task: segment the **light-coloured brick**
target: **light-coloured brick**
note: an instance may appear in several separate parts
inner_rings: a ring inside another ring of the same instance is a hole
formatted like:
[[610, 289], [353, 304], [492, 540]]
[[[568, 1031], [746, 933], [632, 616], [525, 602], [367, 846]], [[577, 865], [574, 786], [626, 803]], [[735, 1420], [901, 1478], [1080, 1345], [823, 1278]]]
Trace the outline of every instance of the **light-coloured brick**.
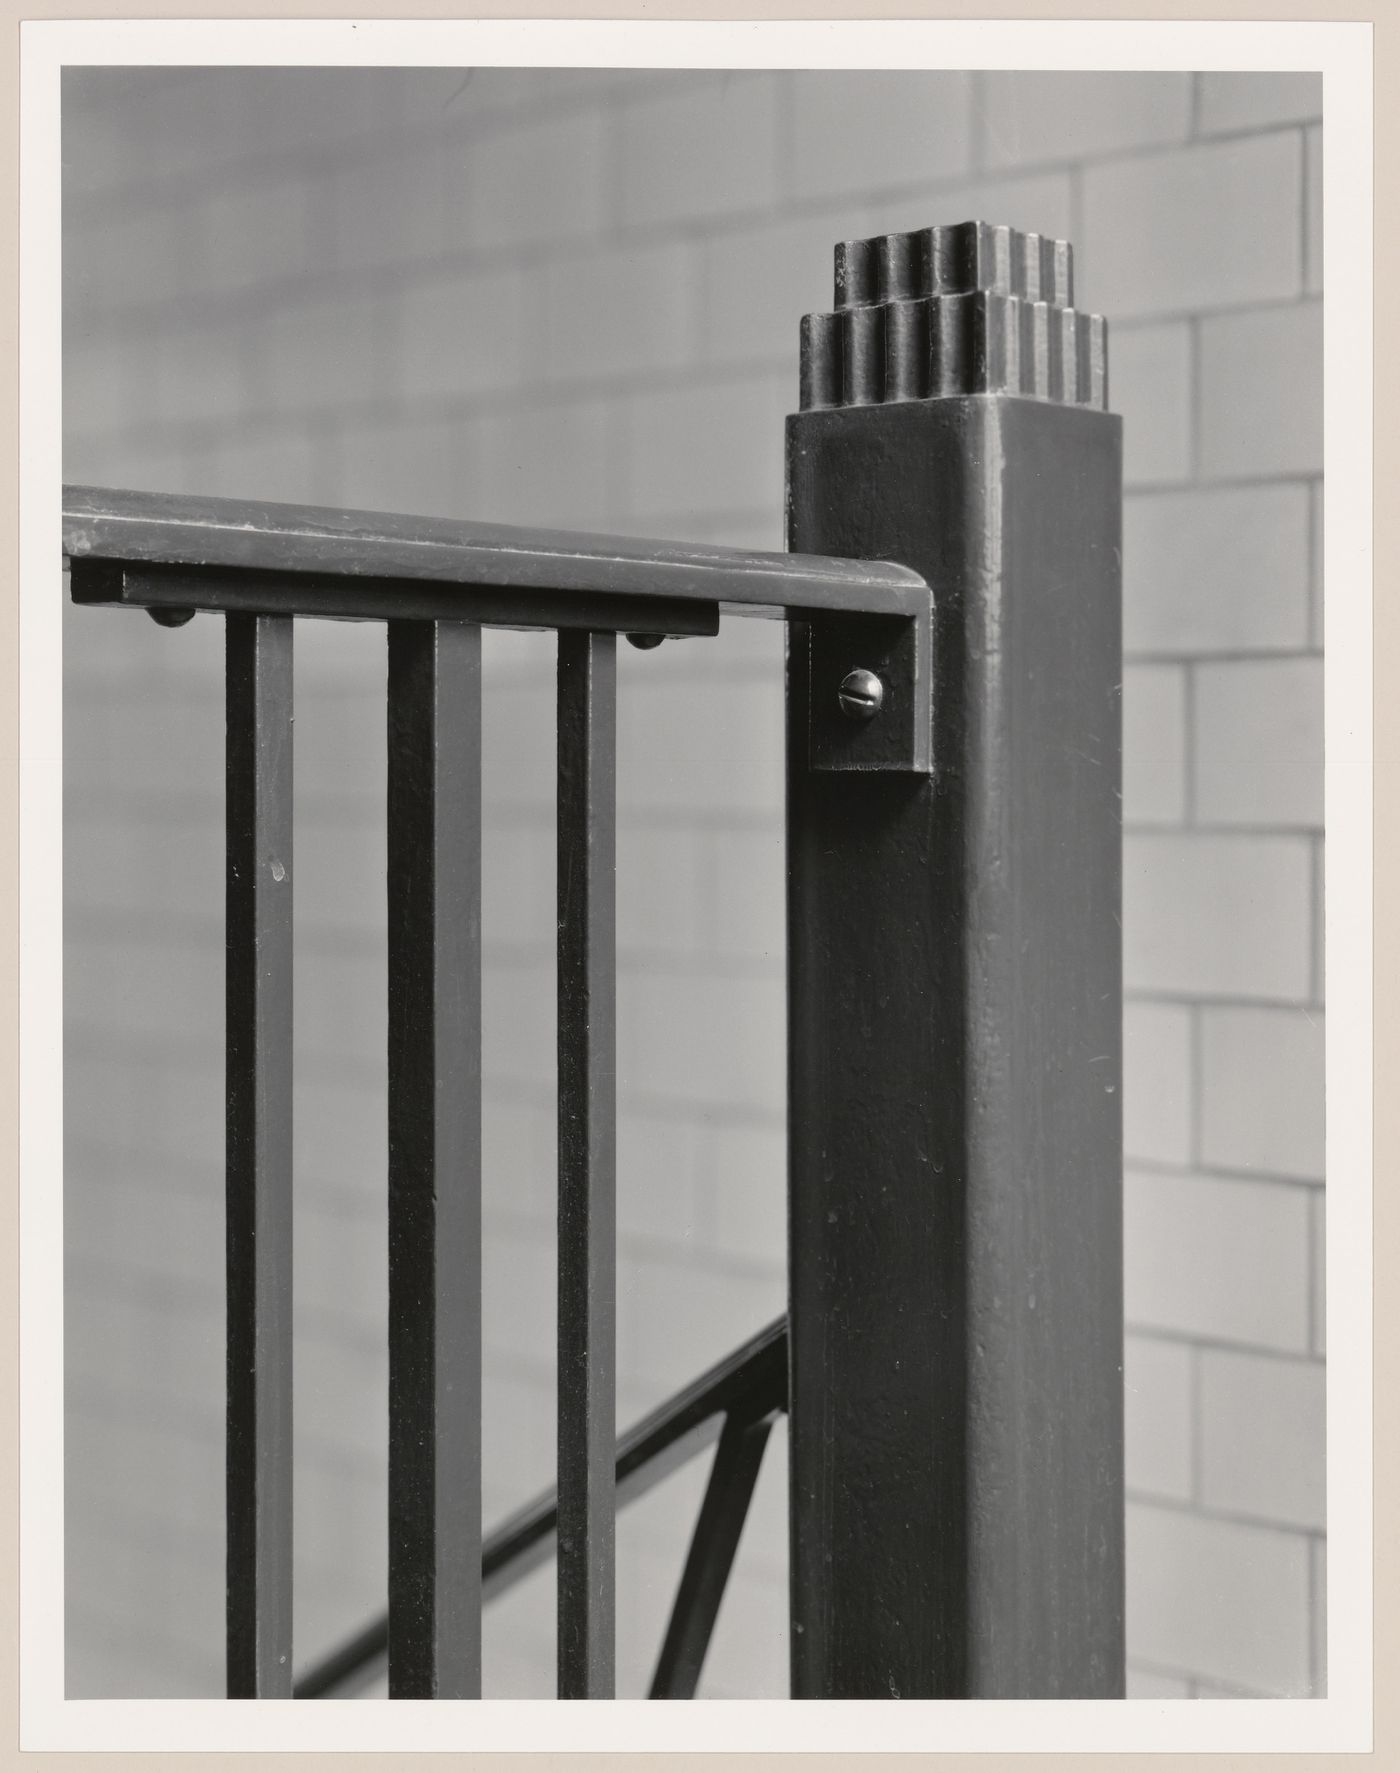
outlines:
[[[220, 450], [211, 451], [207, 439], [198, 445], [182, 440], [179, 430], [171, 430], [109, 433], [98, 450], [88, 452], [88, 466], [81, 470], [95, 485], [119, 480], [126, 489], [162, 493], [183, 492], [205, 494], [223, 492], [218, 471]], [[78, 471], [65, 449], [65, 474]]]
[[1325, 1696], [1328, 1690], [1328, 1631], [1327, 1542], [1316, 1538], [1311, 1545], [1312, 1573], [1312, 1603], [1311, 1610], [1314, 1695]]
[[[67, 1184], [76, 1202], [101, 1186], [113, 1150], [132, 1154], [132, 1161], [147, 1161], [152, 1175], [177, 1186], [182, 1176], [192, 1185], [220, 1186], [223, 1107], [221, 1068], [212, 1055], [197, 1072], [153, 1069], [126, 1054], [113, 1057], [96, 1050], [93, 1042], [84, 1053], [70, 1036], [65, 1057], [65, 1094], [71, 1099], [81, 1091], [83, 1120], [70, 1110], [66, 1125]], [[81, 996], [67, 996], [67, 1015], [76, 1032], [87, 1006]]]
[[482, 843], [482, 936], [488, 945], [530, 943], [547, 950], [555, 934], [555, 834], [546, 826], [524, 825], [493, 830]]
[[[318, 667], [318, 659], [332, 624], [306, 624], [298, 631], [307, 633], [307, 641], [298, 651], [297, 687], [306, 693], [298, 698], [296, 726], [296, 765], [320, 766], [338, 763], [343, 767], [336, 786], [347, 787], [353, 782], [365, 799], [351, 816], [343, 794], [331, 797], [329, 783], [317, 783], [314, 769], [303, 795], [308, 814], [324, 823], [332, 818], [367, 835], [376, 820], [377, 809], [385, 790], [385, 740], [383, 714], [387, 660], [386, 638], [367, 625], [359, 630], [355, 652], [339, 647]], [[328, 681], [328, 672], [333, 669], [338, 681]], [[346, 765], [353, 765], [353, 776], [347, 778]], [[335, 628], [350, 628], [351, 624], [335, 624]]]
[[472, 185], [470, 236], [473, 247], [491, 248], [587, 237], [597, 233], [604, 224], [608, 191], [604, 170], [606, 114], [586, 109], [543, 118], [504, 133], [484, 136], [473, 144], [467, 161]]
[[382, 1604], [382, 1577], [376, 1584], [374, 1567], [387, 1568], [388, 1536], [387, 1473], [379, 1472], [372, 1481], [346, 1468], [333, 1471], [309, 1465], [295, 1474], [293, 1536], [295, 1563], [293, 1635], [299, 1661], [313, 1662], [345, 1639], [348, 1619], [371, 1617]]
[[[324, 258], [320, 246], [320, 215], [334, 200], [329, 191], [302, 176], [280, 181], [232, 185], [207, 197], [198, 211], [199, 244], [186, 277], [193, 288], [213, 295], [262, 283], [290, 283], [313, 272]], [[380, 214], [360, 218], [369, 237], [383, 225]]]
[[1323, 812], [1323, 674], [1321, 657], [1203, 663], [1195, 671], [1194, 809], [1201, 824], [1321, 827]]
[[1126, 486], [1179, 482], [1190, 478], [1192, 454], [1192, 352], [1190, 328], [1184, 321], [1158, 326], [1137, 327], [1113, 331], [1110, 340], [1110, 388], [1112, 409], [1123, 416], [1124, 476]]
[[502, 965], [488, 958], [482, 969], [482, 1006], [483, 1076], [492, 1083], [547, 1087], [552, 1083], [556, 1038], [555, 978], [552, 956], [542, 956], [537, 960]]
[[[767, 830], [714, 833], [707, 845], [707, 860], [712, 873], [712, 922], [710, 938], [718, 952], [781, 964], [785, 953], [786, 859], [784, 832], [776, 820]], [[778, 683], [773, 683], [772, 694], [782, 695]]]
[[325, 1069], [346, 1067], [352, 1075], [367, 1077], [383, 1062], [383, 1046], [387, 1017], [387, 979], [382, 957], [366, 945], [339, 952], [303, 948], [296, 988], [295, 1059]]
[[715, 1696], [723, 1693], [779, 1700], [789, 1698], [789, 1640], [787, 1584], [768, 1575], [753, 1578], [736, 1566], [718, 1612], [711, 1650], [704, 1669], [702, 1692]]
[[1307, 1199], [1304, 1191], [1283, 1185], [1204, 1176], [1182, 1177], [1130, 1172], [1125, 1181], [1125, 1309], [1129, 1326], [1302, 1353], [1307, 1348]]
[[327, 1333], [320, 1321], [298, 1323], [294, 1361], [294, 1424], [298, 1456], [330, 1462], [359, 1464], [364, 1468], [383, 1467], [388, 1452], [387, 1347], [380, 1351], [369, 1338], [353, 1338], [339, 1324]]
[[[366, 699], [361, 706], [368, 706], [368, 697], [382, 697], [386, 667], [385, 634], [373, 624], [317, 622], [299, 629], [295, 657], [298, 702], [309, 692], [332, 700], [358, 696]], [[354, 781], [341, 783], [342, 790], [369, 789], [369, 784], [357, 776]], [[347, 797], [343, 792], [337, 805], [347, 805]], [[303, 747], [299, 741], [297, 754], [300, 761]], [[366, 817], [366, 827], [375, 820]], [[372, 724], [378, 725], [377, 717], [372, 717]]]
[[482, 1324], [486, 1366], [519, 1370], [523, 1363], [533, 1363], [542, 1371], [552, 1371], [556, 1360], [557, 1266], [553, 1237], [536, 1231], [508, 1232], [498, 1224], [494, 1228], [483, 1264]]
[[[555, 1698], [555, 1634], [556, 1572], [552, 1559], [517, 1581], [483, 1611], [483, 1689], [497, 1696]], [[387, 1698], [387, 1686], [380, 1695]]]
[[1307, 997], [1310, 974], [1310, 858], [1306, 839], [1137, 833], [1124, 841], [1124, 975], [1127, 988], [1134, 991], [1300, 1001]]
[[1095, 157], [1121, 150], [1184, 140], [1189, 132], [1192, 106], [1191, 75], [1184, 73], [1142, 72], [988, 72], [982, 76], [984, 160], [989, 167]]
[[157, 357], [155, 383], [140, 392], [135, 409], [168, 425], [193, 420], [236, 420], [252, 406], [254, 394], [235, 345], [226, 331], [209, 329], [168, 334]]
[[707, 238], [702, 252], [704, 356], [715, 363], [769, 358], [790, 360], [795, 372], [800, 316], [830, 308], [832, 302], [834, 245], [860, 232], [864, 224], [856, 205], [725, 232]]
[[352, 1326], [358, 1318], [387, 1314], [387, 1272], [383, 1239], [387, 1226], [387, 1215], [320, 1211], [299, 1202], [294, 1221], [295, 1303], [322, 1318], [341, 1318]]
[[1200, 75], [1200, 126], [1203, 132], [1250, 129], [1276, 124], [1321, 118], [1323, 97], [1321, 73], [1306, 72], [1265, 72], [1219, 71]]
[[526, 280], [519, 272], [510, 270], [459, 276], [412, 286], [394, 305], [399, 344], [397, 370], [390, 364], [387, 390], [402, 399], [438, 399], [506, 388], [519, 384], [533, 341], [527, 342]]
[[735, 72], [678, 93], [664, 91], [618, 106], [616, 117], [620, 140], [619, 214], [627, 227], [656, 227], [770, 207], [777, 200], [778, 132], [778, 77], [767, 73]]
[[[204, 1398], [219, 1389], [223, 1339], [218, 1236], [162, 1260], [159, 1220], [151, 1236], [138, 1248], [131, 1233], [117, 1235], [105, 1255], [72, 1254], [68, 1263], [69, 1282], [81, 1293], [66, 1323], [65, 1369], [73, 1382], [88, 1389], [101, 1386], [106, 1376], [120, 1371], [146, 1416], [175, 1425], [189, 1413], [199, 1418]], [[86, 1210], [95, 1200], [96, 1190], [86, 1190], [82, 1203]], [[132, 1190], [122, 1188], [121, 1197], [129, 1200]]]
[[628, 519], [656, 523], [679, 511], [750, 509], [767, 504], [780, 509], [783, 492], [784, 415], [796, 404], [789, 379], [760, 378], [743, 382], [720, 382], [638, 396], [626, 403], [626, 447], [623, 466], [623, 506]]
[[738, 1272], [720, 1273], [679, 1263], [653, 1261], [628, 1264], [628, 1285], [619, 1287], [617, 1306], [618, 1366], [619, 1386], [630, 1383], [652, 1405], [704, 1371], [781, 1313], [785, 1306], [782, 1276]]
[[792, 194], [807, 199], [958, 178], [971, 170], [971, 77], [964, 72], [806, 71], [791, 76], [792, 132], [790, 162]]
[[1081, 304], [1117, 318], [1213, 308], [1293, 296], [1300, 288], [1301, 144], [1296, 134], [1249, 138], [1089, 167], [1085, 172]]
[[1126, 1697], [1131, 1700], [1185, 1699], [1191, 1697], [1191, 1685], [1187, 1679], [1136, 1666], [1130, 1662], [1127, 1667], [1126, 1686]]
[[1185, 1165], [1191, 1155], [1192, 1105], [1192, 1031], [1190, 1010], [1183, 1005], [1131, 1002], [1124, 1005], [1123, 1024], [1124, 1056], [1124, 1147], [1128, 1159]]
[[481, 488], [486, 463], [475, 457], [473, 428], [459, 420], [442, 423], [387, 423], [381, 420], [350, 424], [339, 430], [336, 439], [336, 502], [348, 508], [453, 517], [497, 518], [498, 513]]
[[1301, 1536], [1238, 1523], [1204, 1519], [1181, 1510], [1137, 1504], [1128, 1508], [1127, 1634], [1132, 1655], [1184, 1671], [1208, 1671], [1261, 1694], [1301, 1697], [1310, 1691], [1307, 1615], [1307, 1541]]
[[551, 260], [543, 279], [543, 358], [531, 360], [532, 378], [559, 380], [617, 378], [682, 367], [695, 358], [699, 328], [697, 316], [698, 247], [680, 243], [615, 249]]
[[[150, 937], [160, 946], [173, 932], [169, 926], [161, 930], [161, 918], [181, 918], [182, 940], [216, 949], [222, 941], [214, 925], [218, 914], [201, 922], [198, 908], [216, 906], [222, 891], [222, 841], [207, 818], [180, 830], [139, 818], [128, 800], [116, 799], [103, 812], [95, 809], [84, 835], [87, 841], [74, 846], [72, 880], [65, 893], [65, 935], [77, 939], [113, 939], [113, 921], [123, 913], [152, 913], [156, 922], [144, 921]], [[127, 923], [125, 933], [135, 935], [135, 928]]]
[[221, 1020], [220, 962], [210, 948], [145, 947], [130, 943], [68, 941], [65, 947], [66, 965], [82, 976], [87, 1025], [103, 1029], [107, 1038], [149, 1043], [154, 1050], [169, 1051], [187, 1042], [210, 1043], [216, 1036]]
[[69, 314], [106, 315], [125, 309], [155, 306], [198, 291], [203, 205], [197, 210], [188, 204], [174, 203], [137, 212], [94, 217], [86, 227], [65, 227], [65, 255], [72, 257], [73, 282], [69, 287], [69, 266], [64, 264], [64, 302]]
[[516, 821], [524, 808], [534, 808], [544, 820], [552, 822], [556, 751], [553, 729], [555, 698], [551, 681], [506, 681], [486, 679], [483, 690], [483, 804], [493, 812], [509, 810]]
[[1322, 304], [1310, 302], [1208, 318], [1201, 325], [1201, 467], [1203, 474], [1224, 477], [1246, 477], [1320, 472], [1322, 467]]
[[708, 1190], [713, 1218], [713, 1243], [717, 1251], [751, 1264], [767, 1265], [782, 1273], [786, 1250], [786, 1203], [787, 1163], [785, 1134], [780, 1126], [716, 1127], [710, 1137]]
[[[387, 1153], [387, 1124], [384, 1091], [364, 1088], [358, 1082], [335, 1077], [309, 1078], [302, 1076], [294, 1080], [293, 1149], [295, 1175], [320, 1180], [334, 1179], [354, 1188], [356, 1177], [363, 1177], [369, 1155]], [[359, 1192], [368, 1193], [362, 1182]]]
[[84, 336], [75, 326], [65, 327], [62, 365], [65, 462], [71, 461], [72, 439], [76, 432], [114, 430], [128, 423], [144, 398], [130, 369], [132, 353], [113, 352], [103, 341]]
[[544, 1224], [551, 1223], [556, 1209], [556, 1152], [557, 1118], [550, 1107], [499, 1098], [489, 1089], [482, 1092], [482, 1140], [483, 1210], [488, 1228], [505, 1216], [513, 1226], [523, 1219], [533, 1218]]
[[1306, 180], [1305, 273], [1305, 286], [1309, 294], [1320, 294], [1324, 286], [1324, 223], [1323, 178], [1324, 146], [1321, 125], [1307, 131], [1305, 173]]
[[1186, 655], [1199, 651], [1287, 651], [1305, 646], [1308, 632], [1308, 495], [1305, 487], [1284, 485], [1128, 496], [1124, 516], [1124, 619], [1126, 652]]
[[1191, 1493], [1193, 1448], [1191, 1351], [1185, 1344], [1129, 1335], [1126, 1340], [1124, 1369], [1126, 1480], [1130, 1492], [1189, 1500]]
[[[126, 1542], [114, 1545], [83, 1522], [71, 1522], [65, 1538], [66, 1561], [93, 1573], [89, 1583], [69, 1582], [69, 1605], [81, 1625], [105, 1624], [109, 1633], [145, 1650], [147, 1679], [165, 1696], [181, 1692], [213, 1697], [222, 1689], [220, 1684], [203, 1685], [213, 1673], [208, 1652], [221, 1636], [222, 1556], [217, 1536], [206, 1533], [192, 1537], [161, 1518], [158, 1512], [137, 1507], [116, 1517], [117, 1535]], [[131, 1620], [130, 1595], [141, 1591], [150, 1611], [149, 1619]], [[146, 1696], [152, 1689], [144, 1685], [135, 1690]]]
[[[617, 942], [619, 951], [660, 952], [695, 956], [702, 946], [703, 890], [699, 867], [703, 841], [698, 833], [683, 829], [626, 825], [619, 832], [617, 842]], [[640, 970], [646, 971], [647, 960], [640, 961]]]
[[1314, 1354], [1325, 1355], [1326, 1350], [1326, 1201], [1323, 1193], [1317, 1193], [1311, 1202], [1311, 1278], [1310, 1282], [1311, 1344]]
[[[251, 405], [301, 419], [309, 409], [332, 408], [356, 401], [386, 397], [399, 391], [401, 374], [412, 378], [408, 392], [440, 391], [453, 385], [453, 351], [444, 314], [434, 339], [442, 358], [440, 376], [426, 383], [410, 336], [398, 365], [388, 350], [384, 311], [372, 298], [348, 297], [278, 305], [261, 326], [249, 360], [249, 378], [254, 391]], [[416, 307], [426, 313], [427, 291], [410, 292], [398, 318], [408, 336], [416, 326], [409, 314]]]
[[387, 154], [367, 164], [356, 161], [311, 195], [312, 216], [326, 208], [327, 254], [338, 268], [352, 273], [366, 266], [407, 266], [473, 243], [462, 219], [470, 199], [466, 173], [440, 145], [425, 153]]
[[[516, 1371], [496, 1371], [489, 1355], [484, 1365], [482, 1396], [482, 1434], [483, 1484], [514, 1493], [510, 1506], [519, 1506], [529, 1495], [552, 1484], [556, 1469], [556, 1408], [549, 1384], [535, 1382]], [[489, 1522], [494, 1511], [484, 1511]]]
[[1201, 1012], [1202, 1040], [1201, 1142], [1204, 1162], [1227, 1168], [1321, 1180], [1325, 1168], [1324, 1106], [1325, 1018], [1314, 1011], [1205, 1006]]
[[[478, 423], [475, 429], [475, 472], [471, 481], [470, 514], [494, 522], [596, 531], [605, 528], [608, 499], [609, 437], [607, 406], [601, 402], [559, 402], [515, 412], [494, 414]], [[465, 509], [465, 496], [459, 494], [458, 509]]]
[[1186, 680], [1183, 668], [1173, 665], [1130, 665], [1125, 666], [1123, 677], [1123, 817], [1126, 825], [1179, 825], [1185, 813], [1186, 765]]
[[[118, 1527], [131, 1524], [131, 1515], [168, 1524], [172, 1532], [191, 1537], [218, 1525], [200, 1499], [223, 1490], [224, 1438], [217, 1386], [182, 1400], [172, 1399], [152, 1405], [142, 1398], [129, 1370], [113, 1361], [105, 1385], [73, 1384], [64, 1448], [65, 1505], [70, 1525], [84, 1515], [95, 1520], [100, 1505]], [[112, 1535], [114, 1549], [122, 1543], [120, 1531]]]
[[503, 119], [516, 121], [532, 112], [556, 108], [560, 100], [603, 103], [619, 82], [630, 87], [639, 77], [637, 71], [612, 68], [562, 67], [521, 67], [477, 67], [466, 80], [462, 70], [442, 70], [444, 78], [451, 77], [451, 89], [443, 95], [445, 108], [449, 103], [452, 114], [481, 128], [494, 127]]
[[1321, 1529], [1325, 1526], [1325, 1373], [1318, 1362], [1207, 1349], [1201, 1352], [1201, 1499], [1207, 1507], [1227, 1513], [1255, 1516], [1280, 1524]]
[[618, 981], [618, 1087], [638, 1094], [724, 1110], [746, 1109], [780, 1113], [784, 1097], [784, 994], [781, 981], [623, 974]]
[[685, 1249], [696, 1249], [699, 1238], [698, 1169], [705, 1134], [696, 1122], [677, 1118], [662, 1119], [627, 1112], [619, 1118], [617, 1165], [617, 1212], [619, 1237], [663, 1242]]
[[[547, 631], [532, 630], [486, 629], [483, 633], [483, 691], [489, 695], [500, 686], [515, 689], [526, 687], [541, 691], [553, 691], [557, 660], [557, 639]], [[620, 649], [619, 666], [628, 655], [629, 649]]]
[[635, 813], [651, 810], [780, 815], [783, 807], [782, 702], [764, 682], [741, 682], [699, 685], [684, 691], [674, 686], [636, 687], [620, 706], [618, 718], [619, 800]]
[[165, 81], [188, 81], [188, 71], [130, 67], [67, 67], [62, 70], [62, 148], [65, 220], [79, 225], [85, 232], [149, 176], [159, 152], [159, 126], [152, 128], [157, 110], [153, 92]]
[[[674, 1544], [662, 1550], [636, 1540], [636, 1509], [629, 1509], [618, 1522], [616, 1571], [617, 1623], [615, 1655], [615, 1694], [620, 1701], [645, 1697], [659, 1647], [664, 1637], [670, 1608], [681, 1572]], [[694, 1515], [688, 1523], [677, 1517], [675, 1539], [683, 1546], [688, 1525], [693, 1525]], [[642, 1499], [641, 1507], [653, 1507], [660, 1501], [671, 1502], [663, 1491]]]
[[[404, 89], [417, 85], [416, 70], [397, 70], [383, 78], [381, 70], [364, 67], [312, 67], [292, 65], [241, 71], [243, 79], [234, 78], [234, 69], [211, 69], [199, 94], [200, 104], [212, 107], [216, 114], [225, 106], [245, 106], [240, 159], [276, 154], [290, 156], [342, 147], [359, 138], [380, 139], [392, 135]], [[198, 132], [197, 118], [191, 118], [191, 134]]]

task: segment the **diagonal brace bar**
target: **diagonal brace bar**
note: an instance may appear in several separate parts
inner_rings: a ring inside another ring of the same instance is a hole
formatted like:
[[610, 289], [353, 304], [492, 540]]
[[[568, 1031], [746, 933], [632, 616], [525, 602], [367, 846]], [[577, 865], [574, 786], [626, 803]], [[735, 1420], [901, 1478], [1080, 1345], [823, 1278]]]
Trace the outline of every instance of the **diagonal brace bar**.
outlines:
[[731, 1413], [720, 1436], [706, 1490], [649, 1693], [650, 1699], [693, 1699], [755, 1487], [773, 1421], [772, 1415], [754, 1421]]

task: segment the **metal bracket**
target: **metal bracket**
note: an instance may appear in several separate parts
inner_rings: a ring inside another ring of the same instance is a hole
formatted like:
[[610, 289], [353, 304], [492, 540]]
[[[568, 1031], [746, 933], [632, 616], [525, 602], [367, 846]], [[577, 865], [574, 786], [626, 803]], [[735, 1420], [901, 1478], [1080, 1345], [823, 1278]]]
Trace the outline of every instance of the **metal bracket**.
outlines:
[[[880, 771], [922, 775], [933, 774], [933, 628], [931, 599], [925, 613], [912, 621], [865, 615], [832, 616], [793, 626], [791, 646], [806, 649], [808, 765], [813, 771], [835, 773]], [[883, 690], [878, 710], [866, 718], [854, 718], [842, 708], [842, 684], [852, 672], [873, 672]]]

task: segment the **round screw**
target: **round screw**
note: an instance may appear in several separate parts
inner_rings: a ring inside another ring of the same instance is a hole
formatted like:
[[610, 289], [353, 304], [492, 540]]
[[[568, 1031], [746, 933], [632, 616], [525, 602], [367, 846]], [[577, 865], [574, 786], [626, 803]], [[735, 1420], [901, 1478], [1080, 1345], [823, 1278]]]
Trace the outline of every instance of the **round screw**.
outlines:
[[659, 646], [666, 636], [660, 634], [638, 633], [628, 633], [626, 637], [631, 645], [641, 650], [650, 650]]
[[869, 721], [881, 710], [885, 689], [877, 675], [865, 669], [858, 669], [849, 673], [842, 681], [839, 692], [839, 702], [843, 714], [852, 720]]
[[183, 625], [192, 620], [196, 612], [192, 609], [168, 607], [147, 607], [147, 613], [156, 624], [164, 627], [175, 628]]

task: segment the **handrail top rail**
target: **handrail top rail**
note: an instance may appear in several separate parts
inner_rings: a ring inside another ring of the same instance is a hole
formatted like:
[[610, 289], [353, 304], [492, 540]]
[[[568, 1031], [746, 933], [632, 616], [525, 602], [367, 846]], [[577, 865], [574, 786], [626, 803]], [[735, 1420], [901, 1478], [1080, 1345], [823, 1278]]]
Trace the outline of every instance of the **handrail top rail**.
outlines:
[[290, 504], [68, 485], [63, 490], [63, 550], [66, 559], [294, 575], [420, 581], [515, 590], [701, 600], [757, 610], [869, 613], [916, 619], [929, 611], [929, 587], [917, 571], [892, 563], [487, 523]]

